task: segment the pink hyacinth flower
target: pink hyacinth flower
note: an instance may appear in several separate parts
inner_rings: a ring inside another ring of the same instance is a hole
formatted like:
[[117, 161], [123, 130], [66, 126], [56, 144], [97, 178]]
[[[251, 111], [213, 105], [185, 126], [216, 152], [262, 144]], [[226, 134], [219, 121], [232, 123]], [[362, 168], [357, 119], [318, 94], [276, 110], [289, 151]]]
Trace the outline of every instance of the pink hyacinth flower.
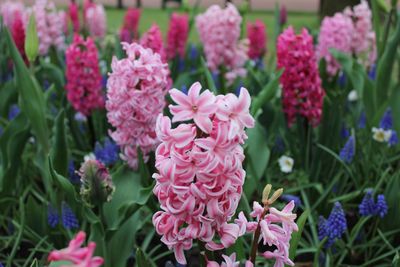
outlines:
[[88, 30], [91, 36], [95, 38], [102, 38], [105, 36], [106, 32], [106, 16], [105, 11], [103, 5], [98, 4], [96, 5], [89, 5], [88, 9], [86, 10], [85, 17]]
[[170, 92], [171, 97], [177, 105], [170, 105], [169, 107], [173, 116], [172, 122], [185, 121], [193, 119], [196, 124], [202, 131], [206, 133], [210, 133], [212, 128], [212, 121], [211, 123], [210, 115], [215, 112], [217, 108], [215, 105], [215, 96], [208, 90], [207, 90], [200, 94], [201, 84], [197, 82], [192, 85], [189, 90], [187, 96], [183, 92], [173, 88]]
[[145, 32], [141, 38], [140, 43], [143, 47], [148, 48], [150, 48], [153, 52], [158, 54], [160, 55], [163, 62], [166, 62], [166, 54], [165, 49], [163, 44], [163, 40], [161, 31], [158, 25], [157, 24], [153, 24], [150, 29], [146, 32]]
[[249, 40], [249, 48], [248, 55], [250, 59], [255, 60], [259, 59], [263, 57], [266, 51], [266, 41], [267, 41], [265, 24], [260, 20], [257, 20], [253, 23], [248, 23], [247, 26], [247, 37]]
[[48, 257], [48, 262], [57, 261], [66, 261], [71, 262], [71, 265], [64, 265], [64, 267], [98, 267], [102, 265], [104, 261], [101, 257], [93, 256], [96, 245], [94, 242], [90, 242], [87, 247], [81, 247], [86, 238], [86, 234], [81, 230], [75, 237], [75, 238], [71, 240], [67, 248], [60, 250], [55, 250], [51, 252]]
[[168, 59], [173, 59], [177, 54], [182, 58], [184, 57], [189, 31], [189, 18], [187, 14], [181, 14], [173, 13], [171, 17], [167, 37], [167, 46], [166, 50]]

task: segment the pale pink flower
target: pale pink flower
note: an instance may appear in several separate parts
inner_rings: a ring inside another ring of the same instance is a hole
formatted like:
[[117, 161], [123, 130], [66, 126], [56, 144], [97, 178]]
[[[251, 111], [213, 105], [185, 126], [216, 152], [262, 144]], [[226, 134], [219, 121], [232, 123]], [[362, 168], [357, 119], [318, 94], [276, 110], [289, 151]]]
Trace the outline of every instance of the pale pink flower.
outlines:
[[209, 7], [206, 12], [196, 17], [196, 25], [202, 42], [204, 46], [204, 51], [206, 58], [208, 67], [213, 71], [218, 71], [221, 66], [227, 67], [226, 79], [227, 77], [229, 83], [232, 83], [236, 77], [243, 77], [247, 74], [244, 65], [248, 58], [247, 52], [248, 50], [248, 41], [239, 41], [240, 35], [242, 18], [236, 8], [233, 4], [228, 4], [226, 8], [222, 9], [216, 5]]
[[[177, 104], [169, 106], [174, 122], [182, 122], [175, 128], [171, 128], [170, 118], [161, 116], [157, 119], [156, 133], [161, 142], [156, 151], [156, 163], [157, 173], [152, 174], [157, 183], [153, 191], [159, 200], [162, 211], [157, 212], [153, 217], [153, 222], [158, 234], [162, 235], [161, 241], [174, 251], [177, 261], [182, 264], [186, 263], [184, 252], [192, 247], [193, 240], [197, 239], [205, 243], [206, 248], [213, 250], [221, 249], [231, 246], [243, 231], [243, 226], [229, 222], [235, 213], [242, 191], [245, 175], [242, 165], [244, 154], [241, 145], [247, 137], [245, 133], [245, 127], [252, 126], [252, 118], [249, 113], [248, 93], [246, 89], [242, 88], [242, 97], [238, 98], [228, 95], [229, 108], [223, 105], [224, 96], [216, 96], [208, 90], [200, 93], [201, 86], [198, 82], [191, 86], [187, 96], [175, 89], [170, 90], [171, 98]], [[236, 123], [237, 130], [230, 138], [229, 129]], [[225, 116], [220, 118], [216, 115], [223, 112]], [[241, 118], [249, 118], [243, 124]]]
[[236, 253], [232, 253], [230, 256], [222, 255], [223, 258], [225, 262], [224, 261], [221, 265], [214, 261], [208, 261], [207, 263], [207, 267], [239, 267], [240, 263], [239, 261], [236, 261]]
[[86, 234], [81, 230], [75, 237], [75, 238], [71, 240], [68, 247], [61, 250], [54, 250], [49, 254], [48, 259], [49, 262], [56, 261], [67, 261], [72, 263], [69, 265], [64, 265], [64, 267], [98, 267], [102, 265], [104, 261], [101, 257], [93, 256], [96, 246], [95, 242], [89, 242], [88, 247], [81, 247], [86, 238]]
[[168, 82], [167, 78], [169, 73], [167, 64], [163, 63], [159, 55], [154, 53], [150, 49], [146, 49], [136, 43], [130, 44], [126, 43], [122, 43], [123, 49], [127, 52], [127, 57], [120, 60], [113, 58], [112, 63], [112, 73], [109, 74], [106, 106], [108, 122], [116, 129], [110, 135], [121, 148], [122, 153], [121, 157], [128, 162], [129, 166], [136, 169], [138, 165], [138, 159], [137, 150], [139, 147], [143, 154], [145, 163], [147, 162], [149, 153], [154, 150], [159, 141], [156, 135], [155, 130], [157, 117], [162, 111], [165, 106], [165, 98]]
[[0, 5], [0, 15], [2, 16], [4, 25], [8, 27], [10, 30], [13, 25], [16, 18], [17, 17], [22, 17], [25, 11], [25, 7], [24, 6], [21, 2], [17, 1], [6, 1]]
[[86, 22], [89, 32], [92, 37], [101, 38], [105, 37], [106, 31], [106, 16], [105, 11], [103, 5], [98, 4], [96, 5], [89, 5], [88, 9], [86, 11], [85, 16]]
[[201, 84], [198, 82], [192, 85], [189, 90], [187, 95], [181, 91], [177, 89], [172, 89], [170, 92], [171, 97], [177, 105], [170, 105], [169, 107], [173, 116], [172, 122], [186, 121], [193, 119], [196, 124], [202, 131], [206, 133], [210, 133], [212, 128], [212, 123], [210, 117], [211, 114], [215, 113], [217, 108], [215, 104], [215, 97], [209, 90], [205, 90], [204, 92], [200, 94]]

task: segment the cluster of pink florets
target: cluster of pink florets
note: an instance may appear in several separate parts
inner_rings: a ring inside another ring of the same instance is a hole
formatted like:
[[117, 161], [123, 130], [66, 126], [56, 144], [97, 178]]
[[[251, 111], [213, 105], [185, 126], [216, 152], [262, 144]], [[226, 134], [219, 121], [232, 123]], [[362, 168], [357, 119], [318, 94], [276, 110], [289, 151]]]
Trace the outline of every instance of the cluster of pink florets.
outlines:
[[323, 100], [325, 93], [322, 87], [315, 55], [314, 50], [312, 37], [305, 28], [300, 34], [296, 35], [292, 27], [288, 27], [278, 38], [277, 45], [277, 65], [279, 69], [285, 69], [280, 79], [282, 87], [282, 94], [283, 108], [286, 115], [289, 126], [293, 124], [297, 115], [304, 116], [313, 127], [319, 124], [322, 114]]
[[[104, 261], [103, 258], [97, 256], [93, 256], [96, 246], [95, 242], [89, 242], [87, 247], [81, 247], [84, 242], [86, 238], [86, 234], [81, 231], [76, 235], [74, 239], [71, 240], [67, 248], [60, 250], [55, 250], [51, 252], [48, 257], [48, 262], [61, 261], [66, 261], [74, 265], [67, 265], [70, 266], [94, 267], [98, 267], [102, 265]], [[63, 266], [68, 266], [64, 264]]]
[[261, 237], [258, 243], [262, 240], [264, 245], [275, 246], [275, 251], [266, 251], [261, 254], [266, 259], [276, 259], [275, 266], [277, 267], [287, 265], [294, 266], [294, 263], [290, 260], [289, 255], [290, 242], [293, 231], [298, 231], [298, 226], [294, 221], [296, 218], [296, 214], [291, 213], [295, 206], [294, 201], [290, 202], [280, 211], [273, 207], [269, 207], [266, 211], [256, 200], [253, 204], [253, 210], [250, 214], [251, 217], [256, 218], [256, 221], [248, 221], [243, 212], [240, 212], [238, 218], [234, 221], [238, 225], [240, 229], [239, 235], [243, 235], [246, 233], [254, 233], [259, 225], [261, 232]]
[[64, 49], [64, 41], [65, 41], [63, 33], [64, 27], [64, 11], [57, 11], [54, 2], [46, 0], [37, 0], [33, 6], [31, 11], [26, 13], [25, 23], [27, 26], [31, 12], [34, 14], [36, 19], [36, 27], [39, 39], [39, 55], [46, 55], [52, 45], [59, 50]]
[[165, 103], [165, 96], [167, 92], [167, 77], [169, 72], [168, 66], [161, 61], [160, 55], [155, 53], [150, 49], [146, 49], [136, 43], [130, 44], [126, 43], [122, 43], [123, 49], [127, 52], [127, 57], [120, 60], [113, 58], [112, 65], [112, 73], [109, 74], [106, 106], [108, 122], [116, 129], [110, 135], [121, 148], [122, 154], [122, 159], [126, 160], [130, 167], [136, 169], [138, 165], [138, 157], [137, 150], [139, 147], [143, 154], [145, 163], [147, 162], [149, 153], [155, 149], [159, 142], [155, 132], [155, 125], [158, 114], [162, 113]]
[[[235, 212], [239, 202], [245, 177], [245, 172], [242, 166], [244, 155], [242, 145], [247, 138], [244, 129], [254, 127], [254, 118], [249, 114], [250, 96], [246, 89], [242, 88], [238, 97], [233, 94], [216, 96], [207, 89], [200, 94], [201, 86], [198, 82], [190, 87], [187, 95], [176, 89], [170, 90], [171, 99], [177, 104], [168, 106], [173, 116], [172, 122], [182, 122], [175, 128], [171, 128], [171, 121], [168, 117], [160, 115], [157, 121], [156, 132], [161, 143], [156, 150], [156, 167], [158, 172], [153, 175], [157, 182], [153, 191], [159, 200], [162, 211], [157, 212], [152, 218], [158, 234], [162, 235], [161, 241], [174, 250], [177, 261], [182, 264], [186, 263], [183, 251], [191, 248], [194, 238], [204, 242], [207, 249], [216, 250], [228, 247], [234, 243], [239, 233], [239, 228], [236, 224], [228, 223]], [[215, 239], [219, 235], [219, 242]]]
[[173, 13], [171, 17], [170, 22], [169, 28], [167, 36], [167, 55], [168, 59], [172, 59], [179, 55], [182, 59], [185, 55], [186, 43], [188, 38], [189, 30], [189, 19], [187, 14], [181, 14]]
[[376, 59], [376, 55], [375, 34], [372, 27], [372, 14], [370, 9], [369, 9], [367, 1], [363, 0], [359, 5], [355, 6], [352, 11], [348, 6], [342, 13], [337, 13], [332, 17], [325, 17], [322, 23], [318, 39], [317, 54], [318, 59], [324, 58], [327, 64], [327, 73], [331, 76], [336, 75], [340, 69], [340, 64], [334, 59], [329, 50], [330, 49], [334, 49], [347, 54], [353, 54], [357, 56], [361, 63], [370, 68], [374, 63]]
[[199, 32], [200, 38], [204, 46], [204, 53], [205, 53], [208, 66], [212, 71], [218, 71], [220, 66], [224, 66], [227, 70], [226, 77], [231, 84], [234, 81], [236, 77], [243, 77], [247, 74], [244, 65], [248, 58], [247, 53], [247, 40], [243, 41], [239, 41], [240, 35], [242, 18], [236, 8], [233, 4], [228, 4], [226, 8], [222, 9], [216, 5], [211, 6], [207, 11], [196, 18], [196, 24]]
[[141, 38], [140, 43], [144, 48], [148, 48], [152, 50], [153, 52], [158, 54], [160, 55], [163, 62], [167, 62], [166, 53], [163, 43], [163, 39], [161, 31], [158, 25], [157, 24], [153, 24], [147, 32], [145, 32]]
[[126, 13], [124, 17], [124, 20], [122, 28], [120, 30], [120, 40], [123, 42], [127, 42], [129, 43], [138, 38], [138, 27], [141, 14], [141, 13], [140, 9], [134, 8], [129, 8]]
[[69, 5], [67, 21], [71, 21], [73, 32], [79, 32], [80, 28], [79, 13], [79, 8], [77, 3], [71, 1]]
[[101, 81], [102, 79], [99, 66], [98, 57], [98, 52], [94, 41], [89, 37], [85, 40], [80, 36], [76, 34], [74, 37], [73, 42], [66, 50], [66, 76], [67, 82], [66, 87], [68, 100], [70, 101], [74, 109], [85, 115], [90, 115], [91, 110], [104, 106], [104, 97], [102, 93], [102, 85]]
[[97, 4], [91, 4], [90, 6], [89, 4], [85, 14], [85, 21], [89, 32], [92, 37], [98, 38], [102, 38], [105, 36], [106, 32], [106, 16], [105, 11], [103, 5]]
[[250, 59], [254, 60], [261, 59], [264, 55], [266, 51], [266, 28], [264, 23], [260, 20], [256, 20], [253, 24], [251, 23], [247, 24], [247, 37], [249, 41], [249, 48], [248, 55]]

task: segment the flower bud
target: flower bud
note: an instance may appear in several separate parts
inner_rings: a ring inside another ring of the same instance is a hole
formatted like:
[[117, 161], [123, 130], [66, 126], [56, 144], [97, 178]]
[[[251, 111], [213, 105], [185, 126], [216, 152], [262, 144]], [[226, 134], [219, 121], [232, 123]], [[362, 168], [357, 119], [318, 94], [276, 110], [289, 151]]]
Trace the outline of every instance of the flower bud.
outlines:
[[267, 184], [264, 189], [262, 195], [262, 202], [263, 204], [267, 204], [269, 195], [271, 191], [272, 186], [271, 184]]
[[276, 190], [273, 194], [271, 198], [268, 200], [268, 204], [270, 205], [274, 203], [282, 194], [283, 192], [283, 188], [279, 188], [281, 189]]
[[82, 165], [79, 172], [81, 179], [81, 188], [80, 193], [85, 202], [90, 206], [99, 205], [105, 202], [110, 201], [115, 190], [112, 180], [107, 168], [100, 162], [94, 159], [87, 159]]

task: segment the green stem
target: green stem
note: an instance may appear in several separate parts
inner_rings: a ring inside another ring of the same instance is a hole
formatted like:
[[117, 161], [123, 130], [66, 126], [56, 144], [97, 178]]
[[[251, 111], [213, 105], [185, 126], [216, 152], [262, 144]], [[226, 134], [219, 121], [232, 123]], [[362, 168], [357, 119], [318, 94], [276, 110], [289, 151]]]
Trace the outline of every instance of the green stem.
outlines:
[[264, 210], [260, 217], [253, 239], [252, 244], [250, 256], [250, 260], [254, 265], [255, 266], [256, 257], [258, 248], [258, 242], [261, 232], [261, 228], [260, 224], [267, 212], [269, 207], [268, 206], [264, 206]]

